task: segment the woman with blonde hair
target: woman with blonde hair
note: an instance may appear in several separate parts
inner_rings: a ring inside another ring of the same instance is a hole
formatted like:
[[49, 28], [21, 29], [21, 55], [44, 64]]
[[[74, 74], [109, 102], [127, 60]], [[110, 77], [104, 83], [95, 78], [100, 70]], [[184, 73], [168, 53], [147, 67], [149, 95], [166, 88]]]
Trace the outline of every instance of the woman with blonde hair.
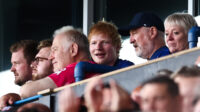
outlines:
[[173, 53], [181, 51], [189, 48], [188, 39], [188, 33], [189, 29], [193, 27], [193, 26], [197, 26], [197, 23], [192, 15], [185, 13], [173, 13], [166, 18], [164, 22], [165, 29], [166, 41], [168, 47], [171, 53]]

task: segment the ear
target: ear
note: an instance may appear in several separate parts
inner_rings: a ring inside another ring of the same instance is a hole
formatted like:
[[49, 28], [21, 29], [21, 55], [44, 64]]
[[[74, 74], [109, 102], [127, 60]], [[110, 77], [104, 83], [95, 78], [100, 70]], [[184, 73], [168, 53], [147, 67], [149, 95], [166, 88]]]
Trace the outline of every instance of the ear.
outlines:
[[72, 57], [76, 56], [78, 54], [79, 48], [78, 50], [78, 45], [75, 43], [74, 42], [71, 46], [70, 52]]
[[117, 49], [117, 54], [119, 54], [121, 47], [118, 45], [117, 44], [116, 51]]
[[152, 26], [151, 28], [150, 26], [150, 35], [151, 39], [154, 39], [158, 34], [158, 29], [156, 27]]

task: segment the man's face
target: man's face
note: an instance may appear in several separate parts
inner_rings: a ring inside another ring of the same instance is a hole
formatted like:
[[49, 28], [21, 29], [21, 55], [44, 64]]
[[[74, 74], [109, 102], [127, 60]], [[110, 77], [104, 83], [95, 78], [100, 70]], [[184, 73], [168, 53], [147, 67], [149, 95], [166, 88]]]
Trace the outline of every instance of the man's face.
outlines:
[[146, 59], [150, 58], [150, 57], [153, 53], [153, 44], [151, 40], [150, 41], [150, 37], [149, 28], [145, 27], [139, 27], [141, 28], [133, 29], [130, 31], [130, 43], [132, 43], [135, 49], [136, 55], [139, 57]]
[[113, 45], [111, 40], [108, 36], [101, 34], [96, 34], [92, 36], [90, 42], [90, 53], [93, 59], [96, 63], [101, 64], [110, 65], [110, 66], [114, 65], [115, 62], [118, 57], [117, 53], [117, 49], [116, 46]]
[[175, 82], [177, 82], [179, 86], [179, 90], [181, 95], [183, 98], [183, 112], [192, 112], [193, 110], [192, 103], [194, 96], [194, 90], [197, 85], [200, 84], [200, 77], [188, 77], [178, 76], [175, 78]]
[[176, 112], [177, 100], [176, 102], [177, 98], [175, 97], [173, 97], [168, 93], [166, 84], [154, 83], [150, 83], [145, 85], [144, 86], [141, 91], [140, 96], [141, 94], [141, 107], [144, 112]]
[[174, 53], [188, 48], [188, 36], [186, 32], [183, 27], [177, 25], [173, 25], [167, 24], [165, 26], [165, 30], [166, 40], [168, 47], [171, 53]]
[[27, 81], [32, 79], [32, 70], [30, 66], [27, 62], [27, 61], [24, 56], [23, 49], [18, 50], [17, 52], [13, 52], [11, 57], [11, 61], [12, 65], [11, 70], [14, 74], [15, 76], [15, 84], [20, 85], [20, 86], [24, 84]]
[[[32, 64], [36, 64], [35, 69], [36, 67], [36, 74], [32, 74], [35, 76], [35, 79], [40, 79], [45, 77], [49, 75], [53, 72], [53, 66], [51, 60], [48, 59], [50, 54], [51, 48], [49, 47], [44, 47], [43, 49], [42, 47], [36, 56], [35, 59], [36, 59], [34, 63]], [[34, 67], [34, 65], [31, 66]]]
[[52, 60], [54, 72], [61, 70], [67, 66], [68, 65], [75, 62], [74, 61], [72, 58], [70, 50], [71, 47], [73, 42], [69, 40], [66, 39], [66, 35], [62, 34], [61, 34], [59, 35], [58, 35], [54, 38], [53, 43], [51, 48], [51, 52], [50, 59]]

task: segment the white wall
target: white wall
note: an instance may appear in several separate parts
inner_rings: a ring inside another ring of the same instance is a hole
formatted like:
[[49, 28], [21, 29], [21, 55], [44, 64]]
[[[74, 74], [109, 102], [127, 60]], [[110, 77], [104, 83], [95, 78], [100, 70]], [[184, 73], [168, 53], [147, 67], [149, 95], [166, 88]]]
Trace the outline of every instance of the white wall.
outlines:
[[0, 96], [1, 96], [8, 93], [14, 92], [15, 93], [19, 93], [19, 89], [20, 87], [14, 84], [14, 74], [9, 70], [5, 70], [7, 71], [0, 72]]

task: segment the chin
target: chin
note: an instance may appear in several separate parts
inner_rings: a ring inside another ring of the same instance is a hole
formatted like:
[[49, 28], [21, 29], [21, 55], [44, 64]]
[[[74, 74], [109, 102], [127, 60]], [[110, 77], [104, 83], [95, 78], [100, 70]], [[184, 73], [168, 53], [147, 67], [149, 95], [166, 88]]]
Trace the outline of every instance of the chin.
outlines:
[[100, 64], [104, 64], [104, 62], [102, 61], [98, 61], [95, 63]]
[[59, 71], [59, 69], [53, 69], [53, 72], [55, 72]]
[[175, 49], [171, 49], [170, 52], [172, 53], [174, 53], [179, 52]]

